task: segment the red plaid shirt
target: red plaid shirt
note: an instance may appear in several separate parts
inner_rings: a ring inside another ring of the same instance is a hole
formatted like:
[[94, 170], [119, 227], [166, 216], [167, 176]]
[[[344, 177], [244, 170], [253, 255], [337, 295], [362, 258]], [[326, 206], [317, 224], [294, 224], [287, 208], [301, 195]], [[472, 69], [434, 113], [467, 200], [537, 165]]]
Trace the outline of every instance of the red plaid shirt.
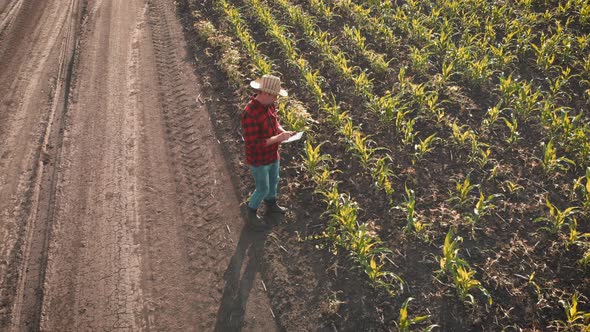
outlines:
[[275, 104], [264, 105], [255, 99], [254, 95], [246, 106], [243, 112], [241, 121], [245, 142], [246, 164], [253, 166], [258, 166], [267, 165], [272, 163], [280, 158], [278, 150], [279, 144], [266, 145], [267, 139], [280, 133], [279, 130], [279, 120]]

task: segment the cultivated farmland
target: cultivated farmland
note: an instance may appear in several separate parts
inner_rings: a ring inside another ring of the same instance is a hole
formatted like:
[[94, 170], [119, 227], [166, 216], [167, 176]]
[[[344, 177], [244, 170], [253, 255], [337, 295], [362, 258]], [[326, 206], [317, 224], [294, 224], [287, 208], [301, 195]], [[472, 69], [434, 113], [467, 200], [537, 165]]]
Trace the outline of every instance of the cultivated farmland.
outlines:
[[590, 4], [586, 1], [517, 1], [233, 0], [183, 1], [180, 8], [198, 67], [207, 72], [213, 116], [243, 200], [253, 186], [242, 160], [242, 145], [239, 134], [239, 114], [251, 92], [247, 82], [263, 74], [279, 75], [291, 96], [279, 102], [283, 125], [291, 130], [305, 131], [304, 140], [283, 146], [281, 198], [293, 211], [266, 239], [263, 275], [268, 286], [274, 311], [286, 330], [333, 330], [546, 331], [585, 331], [589, 329], [590, 283]]

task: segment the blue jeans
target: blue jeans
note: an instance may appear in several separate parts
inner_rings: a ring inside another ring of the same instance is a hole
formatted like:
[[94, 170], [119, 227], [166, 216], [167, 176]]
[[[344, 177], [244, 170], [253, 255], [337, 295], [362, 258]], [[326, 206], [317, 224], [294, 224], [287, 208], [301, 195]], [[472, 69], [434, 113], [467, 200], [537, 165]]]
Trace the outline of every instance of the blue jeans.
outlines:
[[253, 209], [257, 209], [263, 200], [272, 200], [276, 199], [279, 179], [279, 168], [280, 162], [277, 160], [269, 165], [255, 166], [249, 166], [253, 177], [255, 181], [255, 190], [249, 199], [248, 206]]

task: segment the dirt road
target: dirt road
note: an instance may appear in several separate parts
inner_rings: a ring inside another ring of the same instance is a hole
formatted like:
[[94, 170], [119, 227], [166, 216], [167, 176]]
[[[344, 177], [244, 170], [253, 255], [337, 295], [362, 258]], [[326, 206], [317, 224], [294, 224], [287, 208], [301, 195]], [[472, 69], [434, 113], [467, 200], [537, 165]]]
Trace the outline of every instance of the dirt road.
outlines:
[[172, 0], [44, 0], [0, 0], [0, 331], [190, 330], [195, 331], [220, 330], [272, 331], [278, 329], [259, 276], [257, 259], [264, 239], [243, 229], [237, 200], [206, 110], [200, 99], [199, 79], [192, 70]]

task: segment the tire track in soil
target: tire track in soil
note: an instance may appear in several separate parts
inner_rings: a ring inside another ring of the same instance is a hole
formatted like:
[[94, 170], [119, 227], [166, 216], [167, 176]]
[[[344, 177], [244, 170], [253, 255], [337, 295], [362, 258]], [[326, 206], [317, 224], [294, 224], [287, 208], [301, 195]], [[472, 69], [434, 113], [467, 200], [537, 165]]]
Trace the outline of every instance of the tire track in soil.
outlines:
[[[253, 268], [256, 259], [253, 241], [258, 241], [261, 246], [264, 238], [253, 236], [243, 230], [238, 242], [237, 230], [241, 230], [243, 225], [237, 206], [238, 202], [227, 173], [218, 143], [213, 133], [206, 109], [195, 101], [200, 92], [190, 67], [179, 53], [186, 45], [179, 46], [175, 41], [183, 38], [180, 26], [171, 27], [170, 23], [178, 19], [163, 1], [149, 0], [149, 5], [151, 26], [159, 80], [163, 93], [161, 97], [165, 125], [169, 140], [169, 149], [173, 160], [178, 160], [176, 182], [180, 213], [183, 217], [180, 230], [192, 278], [190, 285], [193, 294], [190, 314], [195, 316], [195, 330], [222, 330], [228, 326], [232, 329], [261, 330], [273, 331], [277, 329], [272, 317], [268, 301], [261, 287], [253, 284], [261, 285], [260, 278], [255, 276], [257, 270]], [[243, 288], [237, 280], [226, 281], [228, 276], [238, 278], [243, 264], [246, 268], [241, 283], [252, 283]], [[244, 257], [247, 249], [250, 257]]]
[[0, 287], [0, 329], [25, 330], [36, 330], [38, 326], [42, 296], [41, 292], [47, 258], [46, 250], [51, 220], [36, 217], [46, 214], [52, 194], [42, 189], [52, 186], [55, 173], [54, 162], [55, 152], [49, 142], [58, 143], [73, 56], [78, 13], [77, 0], [68, 3], [45, 2], [32, 8], [31, 2], [15, 1], [7, 5], [3, 4], [4, 11], [1, 17], [1, 38], [0, 57], [4, 57], [0, 64], [0, 91], [4, 94], [0, 98], [0, 134], [3, 143], [0, 147], [0, 182], [2, 189], [0, 196], [0, 238], [2, 238], [0, 252]]
[[74, 73], [75, 81], [72, 91], [64, 133], [64, 146], [57, 184], [55, 188], [54, 225], [44, 290], [41, 330], [111, 330], [116, 329], [139, 330], [142, 323], [138, 319], [143, 303], [142, 291], [139, 284], [141, 260], [135, 240], [139, 226], [137, 173], [139, 168], [138, 137], [142, 132], [137, 92], [139, 79], [138, 70], [138, 41], [142, 10], [137, 1], [99, 1], [90, 2], [87, 27], [83, 27], [79, 58]]

